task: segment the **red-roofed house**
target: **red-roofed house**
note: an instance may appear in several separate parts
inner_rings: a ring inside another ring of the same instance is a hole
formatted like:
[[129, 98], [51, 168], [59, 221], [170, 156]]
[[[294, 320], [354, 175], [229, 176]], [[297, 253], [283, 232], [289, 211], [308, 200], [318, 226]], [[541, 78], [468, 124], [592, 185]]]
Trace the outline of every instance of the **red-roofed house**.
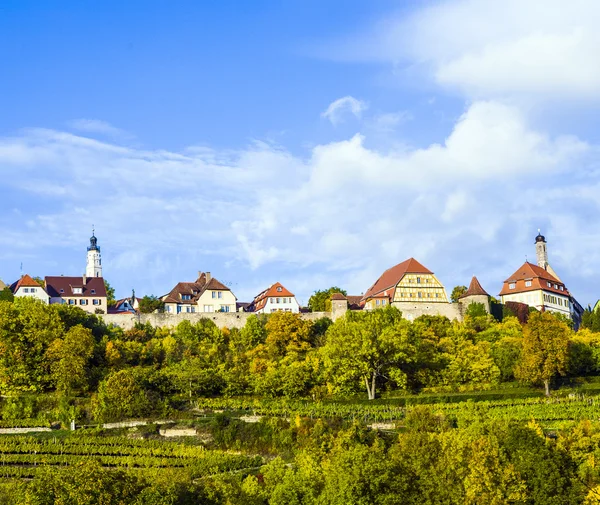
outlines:
[[535, 239], [537, 265], [526, 262], [504, 282], [500, 295], [502, 303], [510, 301], [524, 303], [541, 311], [550, 311], [560, 313], [572, 319], [576, 328], [579, 326], [583, 309], [571, 294], [548, 262], [547, 242], [544, 236], [539, 232]]
[[59, 303], [78, 307], [90, 313], [107, 313], [107, 294], [105, 285], [102, 277], [89, 277], [85, 276], [80, 277], [50, 276], [45, 277], [45, 282], [46, 288], [51, 304]]
[[504, 281], [500, 295], [502, 303], [510, 301], [524, 303], [541, 311], [546, 310], [561, 313], [571, 318], [570, 299], [570, 294], [564, 283], [540, 266], [525, 262], [520, 268]]
[[414, 259], [411, 258], [385, 271], [367, 291], [362, 299], [365, 309], [376, 309], [395, 302], [426, 303], [449, 303], [444, 287], [431, 271]]
[[285, 312], [300, 313], [300, 308], [294, 294], [288, 290], [278, 282], [258, 294], [247, 309], [248, 312], [262, 313]]
[[25, 274], [17, 281], [10, 286], [11, 291], [15, 297], [25, 297], [34, 298], [39, 300], [46, 304], [49, 304], [49, 297], [45, 289], [40, 284], [27, 274]]
[[237, 299], [231, 290], [212, 276], [210, 272], [198, 272], [198, 279], [194, 282], [180, 282], [166, 295], [160, 298], [165, 304], [164, 312], [176, 314], [183, 312], [191, 313], [202, 312], [206, 313], [219, 312], [236, 312], [236, 305]]

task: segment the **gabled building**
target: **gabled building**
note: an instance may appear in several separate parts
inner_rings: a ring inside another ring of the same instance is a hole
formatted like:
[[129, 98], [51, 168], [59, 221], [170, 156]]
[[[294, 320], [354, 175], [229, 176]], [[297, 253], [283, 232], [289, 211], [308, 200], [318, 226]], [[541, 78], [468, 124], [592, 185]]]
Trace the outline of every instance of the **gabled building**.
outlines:
[[277, 282], [257, 295], [246, 310], [249, 312], [261, 313], [265, 314], [277, 312], [285, 312], [300, 313], [300, 308], [294, 294], [285, 288], [281, 283]]
[[25, 297], [34, 298], [39, 300], [46, 304], [49, 304], [49, 297], [45, 289], [40, 284], [27, 274], [25, 274], [17, 281], [10, 286], [11, 291], [15, 297]]
[[196, 282], [180, 282], [166, 295], [161, 298], [165, 305], [164, 312], [169, 313], [176, 314], [181, 312], [192, 313], [200, 312], [204, 313], [223, 312], [236, 312], [236, 305], [237, 299], [231, 290], [212, 276], [210, 272], [199, 272]]
[[133, 293], [131, 297], [117, 300], [114, 305], [108, 309], [108, 313], [110, 314], [133, 313], [137, 313], [139, 309], [139, 303], [140, 299], [135, 297], [135, 293]]
[[389, 304], [406, 302], [413, 303], [449, 303], [444, 286], [435, 276], [434, 273], [413, 258], [411, 258], [385, 271], [367, 291], [362, 298], [361, 303], [365, 309], [374, 309], [383, 307]]
[[522, 266], [504, 281], [500, 295], [502, 303], [510, 301], [524, 303], [541, 311], [550, 311], [562, 314], [573, 319], [577, 323], [578, 318], [577, 309], [574, 305], [575, 302], [566, 286], [550, 266], [548, 262], [547, 244], [544, 236], [539, 233], [535, 240], [536, 247], [537, 265], [526, 261]]
[[105, 285], [102, 278], [89, 278], [85, 276], [80, 277], [48, 276], [45, 279], [46, 288], [51, 304], [59, 303], [78, 307], [90, 313], [107, 313], [107, 295]]
[[486, 312], [490, 313], [490, 296], [481, 285], [479, 281], [476, 276], [473, 276], [467, 290], [464, 294], [460, 296], [459, 301], [465, 309], [472, 303], [479, 303], [483, 305], [486, 310]]
[[90, 239], [90, 245], [87, 250], [86, 273], [82, 276], [45, 276], [45, 285], [51, 304], [59, 303], [78, 307], [90, 313], [104, 314], [108, 312], [106, 287], [102, 275], [102, 268], [100, 251], [94, 231]]

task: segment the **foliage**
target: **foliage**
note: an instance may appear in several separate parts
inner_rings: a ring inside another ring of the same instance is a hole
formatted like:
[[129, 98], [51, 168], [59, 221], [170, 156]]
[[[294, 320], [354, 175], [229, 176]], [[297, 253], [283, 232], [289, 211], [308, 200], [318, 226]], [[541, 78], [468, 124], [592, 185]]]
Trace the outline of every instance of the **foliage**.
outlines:
[[162, 312], [164, 308], [164, 302], [152, 294], [151, 296], [145, 295], [139, 302], [139, 309], [141, 313], [145, 313]]
[[549, 388], [550, 381], [558, 374], [565, 375], [567, 371], [570, 328], [563, 322], [556, 318], [549, 312], [531, 314], [528, 325], [524, 328], [522, 357], [515, 371], [515, 377], [521, 380], [544, 384], [547, 397], [550, 393]]
[[468, 288], [466, 286], [462, 285], [458, 285], [453, 288], [453, 289], [450, 296], [451, 302], [455, 303], [459, 301], [460, 297], [466, 292]]
[[109, 283], [105, 278], [104, 282], [107, 295], [107, 306], [110, 307], [114, 307], [116, 303], [115, 292], [115, 290]]
[[324, 290], [317, 290], [309, 299], [308, 303], [308, 307], [311, 312], [331, 312], [331, 295], [335, 293], [340, 293], [346, 296], [347, 292], [339, 287], [333, 286], [328, 289]]
[[14, 302], [14, 296], [9, 286], [5, 286], [1, 291], [0, 289], [0, 301]]

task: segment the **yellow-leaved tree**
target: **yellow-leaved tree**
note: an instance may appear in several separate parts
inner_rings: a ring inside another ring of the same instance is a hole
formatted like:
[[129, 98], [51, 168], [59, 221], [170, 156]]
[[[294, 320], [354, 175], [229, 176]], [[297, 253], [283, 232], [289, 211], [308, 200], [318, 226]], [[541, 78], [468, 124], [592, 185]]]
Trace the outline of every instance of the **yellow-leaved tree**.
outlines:
[[523, 345], [521, 359], [515, 370], [515, 377], [520, 380], [536, 383], [543, 383], [546, 396], [550, 396], [550, 381], [557, 375], [565, 375], [567, 370], [569, 354], [569, 343], [572, 331], [564, 322], [556, 318], [550, 312], [537, 312], [531, 314], [523, 333]]

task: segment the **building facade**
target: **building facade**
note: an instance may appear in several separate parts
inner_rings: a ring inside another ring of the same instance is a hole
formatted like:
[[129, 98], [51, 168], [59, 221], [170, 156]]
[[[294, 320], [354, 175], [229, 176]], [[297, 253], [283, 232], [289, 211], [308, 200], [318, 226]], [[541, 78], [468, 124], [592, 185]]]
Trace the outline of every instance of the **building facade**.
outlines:
[[429, 304], [436, 303], [449, 303], [445, 288], [432, 272], [413, 258], [411, 258], [385, 271], [366, 292], [362, 299], [362, 303], [365, 309], [374, 309], [383, 307], [389, 304], [395, 304], [414, 303], [418, 304], [425, 303]]
[[231, 290], [212, 276], [210, 272], [199, 272], [196, 282], [180, 282], [166, 295], [160, 298], [164, 303], [164, 311], [168, 313], [176, 314], [184, 312], [193, 313], [200, 312], [204, 313], [225, 312], [236, 312], [236, 305], [237, 299]]
[[246, 310], [249, 312], [262, 313], [267, 314], [277, 312], [283, 312], [300, 313], [300, 308], [294, 294], [285, 288], [281, 283], [277, 282], [257, 295]]
[[15, 297], [24, 297], [33, 298], [41, 301], [47, 305], [49, 302], [49, 297], [44, 287], [43, 287], [29, 275], [25, 274], [17, 281], [11, 285], [10, 289]]
[[575, 320], [572, 296], [565, 285], [550, 266], [548, 260], [547, 244], [544, 236], [539, 232], [535, 239], [537, 264], [533, 264], [527, 261], [508, 278], [504, 281], [500, 296], [502, 304], [510, 301], [523, 303], [542, 311], [549, 311], [562, 314]]
[[49, 276], [45, 277], [45, 284], [51, 304], [59, 303], [78, 307], [89, 313], [107, 313], [107, 294], [103, 278], [89, 278], [85, 275], [81, 277]]

